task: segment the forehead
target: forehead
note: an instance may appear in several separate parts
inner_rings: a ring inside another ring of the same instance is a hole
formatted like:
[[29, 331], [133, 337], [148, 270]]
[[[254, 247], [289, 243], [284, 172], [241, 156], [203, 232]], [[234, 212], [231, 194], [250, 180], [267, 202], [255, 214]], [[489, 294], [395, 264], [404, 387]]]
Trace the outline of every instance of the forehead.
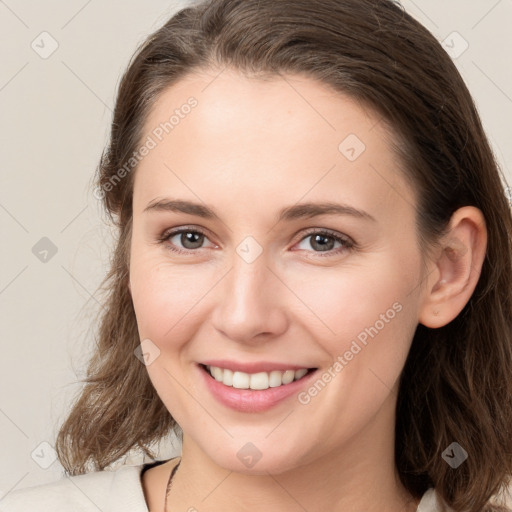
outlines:
[[219, 72], [199, 72], [191, 74], [166, 89], [154, 104], [145, 123], [143, 140], [151, 139], [155, 145], [139, 164], [136, 173], [134, 202], [148, 201], [178, 190], [188, 196], [217, 195], [228, 201], [235, 194], [246, 196], [247, 201], [268, 196], [269, 188], [294, 202], [307, 194], [310, 200], [315, 194], [332, 195], [328, 199], [344, 198], [360, 201], [360, 206], [371, 201], [377, 206], [388, 199], [392, 202], [397, 194], [412, 202], [411, 193], [400, 174], [396, 156], [390, 149], [391, 134], [378, 115], [349, 97], [334, 91], [318, 81], [298, 75], [285, 75], [264, 79], [247, 77], [231, 70]]
[[[173, 135], [179, 135], [178, 126], [187, 125], [187, 136], [221, 139], [226, 132], [233, 134], [237, 128], [242, 128], [254, 138], [264, 139], [268, 143], [276, 140], [275, 135], [279, 135], [278, 144], [282, 145], [285, 139], [301, 140], [309, 139], [316, 142], [324, 139], [326, 146], [336, 142], [346, 129], [358, 132], [360, 137], [380, 123], [383, 129], [382, 118], [366, 106], [318, 81], [301, 75], [275, 75], [267, 78], [249, 77], [230, 69], [219, 71], [197, 71], [187, 75], [161, 93], [152, 108], [145, 124], [145, 132], [149, 133], [171, 120]], [[380, 135], [390, 135], [382, 129]], [[193, 102], [195, 106], [190, 108], [186, 105]]]

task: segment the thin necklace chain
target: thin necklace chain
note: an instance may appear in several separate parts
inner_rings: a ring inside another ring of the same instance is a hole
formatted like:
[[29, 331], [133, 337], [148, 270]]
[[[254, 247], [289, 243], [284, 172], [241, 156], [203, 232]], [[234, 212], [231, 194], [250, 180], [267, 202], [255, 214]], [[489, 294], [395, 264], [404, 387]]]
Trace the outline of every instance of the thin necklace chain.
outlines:
[[169, 491], [170, 491], [173, 477], [181, 462], [181, 458], [178, 463], [173, 469], [170, 474], [170, 476], [167, 484], [165, 497], [164, 506], [164, 512], [167, 512], [167, 503]]

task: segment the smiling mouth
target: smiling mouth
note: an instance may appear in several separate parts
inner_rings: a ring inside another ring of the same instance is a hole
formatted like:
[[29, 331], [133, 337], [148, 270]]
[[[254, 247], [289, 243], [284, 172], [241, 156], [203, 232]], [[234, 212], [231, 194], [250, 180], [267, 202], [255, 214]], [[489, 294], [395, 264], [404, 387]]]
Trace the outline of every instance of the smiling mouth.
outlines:
[[250, 374], [245, 372], [228, 370], [218, 367], [201, 364], [199, 366], [212, 378], [226, 386], [238, 389], [253, 390], [267, 390], [265, 389], [285, 386], [304, 377], [317, 370], [317, 368], [305, 368], [297, 370], [275, 371], [254, 373]]

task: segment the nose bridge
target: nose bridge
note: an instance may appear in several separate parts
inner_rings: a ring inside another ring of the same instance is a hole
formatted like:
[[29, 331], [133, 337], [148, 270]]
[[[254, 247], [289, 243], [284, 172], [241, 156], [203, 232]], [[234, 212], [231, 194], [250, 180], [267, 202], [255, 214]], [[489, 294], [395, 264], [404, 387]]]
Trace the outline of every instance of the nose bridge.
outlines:
[[214, 318], [215, 327], [229, 337], [238, 341], [246, 341], [250, 340], [259, 334], [276, 335], [283, 331], [286, 327], [286, 313], [282, 303], [283, 293], [279, 289], [282, 285], [271, 269], [266, 254], [259, 249], [260, 254], [256, 254], [256, 247], [249, 242], [245, 244], [242, 242], [233, 255], [231, 268], [223, 280], [223, 284], [219, 289]]

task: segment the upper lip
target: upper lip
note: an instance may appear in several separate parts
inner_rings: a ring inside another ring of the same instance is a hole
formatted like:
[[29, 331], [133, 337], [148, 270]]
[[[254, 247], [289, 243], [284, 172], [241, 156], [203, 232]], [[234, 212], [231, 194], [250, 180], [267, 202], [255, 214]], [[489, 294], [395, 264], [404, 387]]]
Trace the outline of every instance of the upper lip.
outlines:
[[218, 367], [231, 370], [232, 372], [238, 371], [251, 374], [252, 373], [276, 371], [294, 370], [307, 369], [312, 368], [307, 365], [302, 366], [300, 365], [293, 365], [285, 363], [279, 363], [266, 361], [254, 362], [239, 362], [227, 360], [208, 360], [200, 363], [202, 365]]

